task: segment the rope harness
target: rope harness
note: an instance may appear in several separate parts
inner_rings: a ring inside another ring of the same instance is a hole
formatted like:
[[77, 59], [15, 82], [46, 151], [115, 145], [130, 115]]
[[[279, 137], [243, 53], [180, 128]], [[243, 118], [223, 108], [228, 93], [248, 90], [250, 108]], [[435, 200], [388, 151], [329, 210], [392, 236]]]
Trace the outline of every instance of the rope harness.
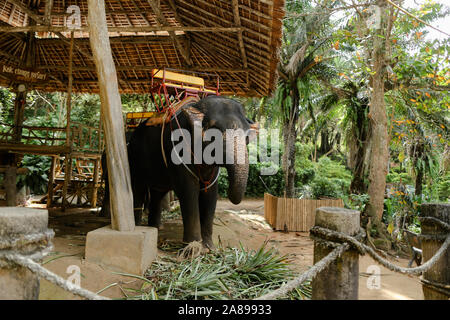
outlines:
[[[220, 173], [220, 167], [217, 171], [216, 175], [214, 169], [208, 181], [203, 179], [201, 173], [201, 169], [202, 165], [194, 165], [198, 172], [196, 175], [182, 160], [176, 152], [175, 153], [179, 161], [194, 178], [206, 187], [202, 188], [205, 192], [216, 183], [219, 177]], [[182, 141], [187, 141], [177, 117], [177, 112], [172, 109], [173, 108], [168, 108], [163, 116], [163, 120], [160, 140], [161, 144], [161, 151], [162, 155], [166, 168], [168, 168], [167, 158], [164, 149], [163, 139], [165, 128], [165, 124], [168, 116], [170, 118], [169, 123], [171, 132], [173, 132], [172, 120], [175, 119], [178, 127], [181, 131], [184, 140]], [[190, 148], [190, 153], [194, 159], [194, 163], [196, 163], [195, 155]], [[175, 148], [174, 142], [171, 138], [172, 147]]]

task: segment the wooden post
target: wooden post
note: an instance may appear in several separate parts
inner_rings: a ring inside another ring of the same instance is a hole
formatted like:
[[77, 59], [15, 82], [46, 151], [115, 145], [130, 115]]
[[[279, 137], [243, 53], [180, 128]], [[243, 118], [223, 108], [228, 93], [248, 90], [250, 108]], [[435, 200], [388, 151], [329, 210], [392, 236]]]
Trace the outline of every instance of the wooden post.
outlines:
[[51, 165], [49, 175], [48, 187], [47, 198], [47, 208], [48, 208], [52, 207], [53, 203], [53, 199], [54, 193], [53, 194], [54, 183], [55, 173], [56, 163], [56, 159], [58, 159], [54, 156], [52, 156], [51, 159]]
[[25, 88], [25, 91], [20, 92], [16, 90], [16, 96], [14, 106], [14, 124], [13, 141], [18, 143], [21, 141], [22, 135], [22, 129], [24, 118], [24, 111], [26, 103], [27, 92]]
[[126, 145], [121, 102], [116, 71], [111, 51], [106, 21], [105, 6], [104, 0], [88, 0], [88, 20], [90, 37], [90, 41], [97, 72], [99, 84], [103, 126], [107, 143], [106, 144], [107, 165], [108, 169], [110, 192], [111, 220], [113, 229], [123, 231], [133, 231], [135, 226], [133, 212], [133, 203], [130, 174], [128, 160]]
[[[71, 114], [71, 98], [73, 77], [72, 72], [73, 47], [74, 37], [74, 33], [72, 30], [71, 35], [69, 51], [68, 74], [68, 82], [66, 106], [66, 146], [71, 146], [71, 130], [70, 126]], [[65, 162], [64, 181], [62, 195], [62, 209], [64, 210], [68, 206], [67, 199], [67, 194], [69, 185], [71, 180], [72, 168], [72, 158], [70, 153], [66, 153], [65, 158]]]
[[[422, 285], [425, 300], [446, 300], [450, 298], [450, 248], [448, 248], [445, 254], [427, 271], [423, 273]], [[421, 234], [425, 236], [422, 239], [422, 262], [425, 262], [432, 258], [445, 241], [445, 237], [448, 235], [448, 231], [431, 221], [423, 220], [421, 223]], [[428, 203], [421, 205], [420, 215], [423, 217], [429, 217], [438, 219], [450, 225], [450, 204], [440, 203]]]
[[91, 198], [91, 208], [96, 208], [97, 204], [98, 185], [99, 181], [100, 161], [99, 157], [98, 159], [97, 157], [94, 162], [93, 182]]
[[[319, 273], [312, 283], [312, 300], [354, 300], [358, 299], [359, 261], [359, 253], [354, 250], [348, 250], [332, 262], [329, 267]], [[321, 207], [316, 210], [315, 225], [332, 230], [344, 233], [351, 236], [358, 234], [360, 227], [360, 214], [358, 211], [335, 207]], [[314, 265], [327, 255], [334, 249], [320, 241], [314, 241]]]

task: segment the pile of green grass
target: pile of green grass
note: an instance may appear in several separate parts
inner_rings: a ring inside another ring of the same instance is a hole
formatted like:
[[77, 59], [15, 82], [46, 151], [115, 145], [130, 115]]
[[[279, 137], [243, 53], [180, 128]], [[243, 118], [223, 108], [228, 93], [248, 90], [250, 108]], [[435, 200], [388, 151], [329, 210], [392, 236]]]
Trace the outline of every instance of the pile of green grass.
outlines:
[[[237, 248], [220, 248], [214, 251], [192, 259], [179, 260], [173, 255], [165, 255], [158, 258], [147, 271], [144, 277], [139, 277], [145, 282], [140, 290], [127, 289], [134, 295], [128, 295], [127, 299], [161, 300], [172, 299], [178, 300], [207, 299], [223, 300], [230, 299], [253, 299], [278, 288], [296, 275], [290, 268], [290, 256], [281, 256], [272, 248], [267, 248], [266, 243], [258, 250], [248, 250], [243, 247]], [[308, 299], [311, 295], [310, 283], [306, 283], [302, 286], [281, 299]]]

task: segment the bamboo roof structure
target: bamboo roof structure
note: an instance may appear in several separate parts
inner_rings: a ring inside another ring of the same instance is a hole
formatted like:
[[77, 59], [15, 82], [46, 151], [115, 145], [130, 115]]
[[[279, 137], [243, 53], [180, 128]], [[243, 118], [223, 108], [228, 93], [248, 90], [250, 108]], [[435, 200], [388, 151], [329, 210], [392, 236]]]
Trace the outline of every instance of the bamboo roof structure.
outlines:
[[[284, 0], [105, 0], [109, 36], [121, 93], [148, 93], [151, 87], [151, 73], [153, 69], [164, 68], [201, 72], [206, 84], [215, 87], [217, 79], [216, 75], [220, 75], [220, 93], [227, 95], [263, 96], [270, 94], [274, 87], [278, 60], [278, 49], [281, 44], [282, 19], [284, 15]], [[34, 89], [46, 91], [66, 91], [68, 86], [68, 72], [71, 31], [67, 25], [67, 8], [72, 5], [78, 6], [81, 14], [81, 27], [73, 32], [74, 40], [72, 76], [72, 92], [98, 93], [99, 89], [97, 81], [96, 69], [91, 52], [87, 22], [87, 0], [0, 0], [0, 66], [30, 67], [49, 76], [46, 81], [33, 84]], [[0, 86], [12, 86], [14, 81], [0, 70]]]

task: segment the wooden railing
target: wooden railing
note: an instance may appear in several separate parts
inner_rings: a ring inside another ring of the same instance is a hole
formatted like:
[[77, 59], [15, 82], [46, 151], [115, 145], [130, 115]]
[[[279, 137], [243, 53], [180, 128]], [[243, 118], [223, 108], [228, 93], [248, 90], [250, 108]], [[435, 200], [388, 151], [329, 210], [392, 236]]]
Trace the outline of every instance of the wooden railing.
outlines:
[[89, 126], [79, 123], [72, 122], [71, 125], [71, 138], [73, 149], [80, 152], [95, 153], [102, 153], [104, 146], [104, 135], [103, 131], [98, 128]]
[[5, 143], [18, 143], [36, 145], [43, 145], [47, 146], [64, 145], [66, 138], [66, 129], [62, 127], [52, 127], [30, 126], [21, 126], [22, 129], [20, 141], [16, 141], [15, 136], [14, 130], [14, 126], [9, 124], [4, 123], [0, 123], [0, 142]]
[[[20, 141], [17, 141], [15, 137], [14, 126], [10, 124], [0, 123], [0, 143], [29, 145], [48, 146], [62, 146], [66, 145], [66, 127], [61, 127], [22, 126]], [[70, 127], [70, 136], [72, 143], [72, 150], [77, 152], [94, 153], [101, 153], [104, 147], [104, 138], [103, 131], [98, 128], [91, 127], [80, 123], [72, 123]]]

